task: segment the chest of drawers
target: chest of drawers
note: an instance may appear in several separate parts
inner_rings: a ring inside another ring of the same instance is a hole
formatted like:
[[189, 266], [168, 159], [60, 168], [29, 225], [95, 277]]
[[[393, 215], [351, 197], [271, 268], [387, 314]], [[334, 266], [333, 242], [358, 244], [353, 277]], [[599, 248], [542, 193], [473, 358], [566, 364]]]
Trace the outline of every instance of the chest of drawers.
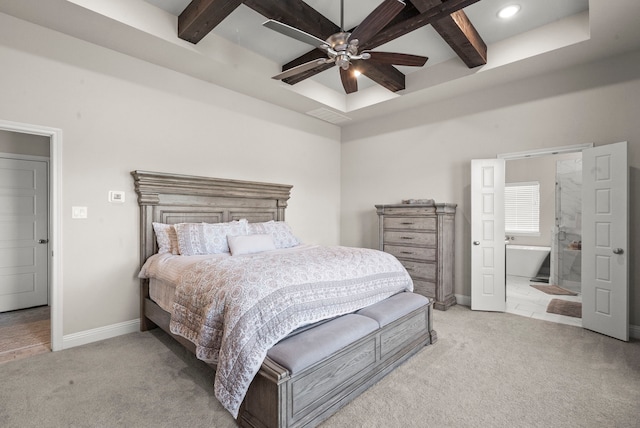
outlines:
[[435, 309], [445, 310], [456, 303], [454, 292], [454, 237], [456, 204], [444, 203], [434, 204], [409, 204], [375, 205], [379, 219], [379, 249], [397, 257], [411, 276], [414, 283], [414, 291], [433, 299]]

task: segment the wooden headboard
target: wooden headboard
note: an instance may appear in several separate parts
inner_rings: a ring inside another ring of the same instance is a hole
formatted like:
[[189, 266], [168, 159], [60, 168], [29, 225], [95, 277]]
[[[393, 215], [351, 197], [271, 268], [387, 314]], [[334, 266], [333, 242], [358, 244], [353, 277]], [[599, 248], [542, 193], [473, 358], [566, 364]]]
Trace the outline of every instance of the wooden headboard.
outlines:
[[172, 224], [184, 222], [196, 222], [219, 223], [245, 218], [250, 222], [259, 222], [273, 220], [284, 220], [287, 204], [292, 186], [285, 185], [162, 173], [136, 170], [132, 171], [140, 210], [140, 224], [141, 264], [157, 251], [152, 222]]
[[[163, 173], [136, 170], [131, 172], [134, 178], [135, 190], [138, 195], [138, 203], [140, 207], [140, 261], [141, 265], [152, 255], [158, 251], [152, 223], [157, 222], [171, 224], [186, 222], [196, 222], [219, 223], [245, 218], [250, 222], [259, 222], [273, 220], [284, 221], [287, 204], [292, 186], [286, 185]], [[148, 297], [148, 280], [141, 280], [141, 301]]]

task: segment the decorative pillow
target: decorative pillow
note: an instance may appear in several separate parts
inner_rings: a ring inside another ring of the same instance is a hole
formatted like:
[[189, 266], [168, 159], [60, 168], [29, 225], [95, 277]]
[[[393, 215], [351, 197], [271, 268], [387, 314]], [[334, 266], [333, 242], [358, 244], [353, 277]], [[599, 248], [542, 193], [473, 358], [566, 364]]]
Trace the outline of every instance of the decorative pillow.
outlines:
[[158, 254], [170, 253], [175, 255], [179, 255], [179, 250], [177, 237], [176, 230], [172, 224], [168, 224], [153, 222], [152, 224], [156, 236], [156, 240], [158, 245]]
[[294, 236], [288, 224], [283, 221], [271, 221], [260, 223], [248, 223], [248, 234], [270, 234], [272, 237], [275, 245], [278, 249], [296, 246], [300, 244], [299, 240]]
[[175, 225], [178, 239], [178, 245], [181, 255], [197, 255], [226, 253], [230, 252], [226, 236], [247, 235], [247, 220], [243, 219], [226, 223], [183, 223]]
[[269, 234], [252, 234], [254, 235], [231, 236], [227, 236], [228, 243], [230, 250], [232, 256], [247, 254], [257, 253], [276, 249], [272, 236]]

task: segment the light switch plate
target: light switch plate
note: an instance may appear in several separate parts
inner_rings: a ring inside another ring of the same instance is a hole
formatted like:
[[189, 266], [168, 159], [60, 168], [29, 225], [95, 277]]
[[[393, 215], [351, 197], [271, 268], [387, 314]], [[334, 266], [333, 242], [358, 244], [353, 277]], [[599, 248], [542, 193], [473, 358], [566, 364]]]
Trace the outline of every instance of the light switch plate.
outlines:
[[88, 210], [86, 206], [73, 206], [72, 209], [72, 218], [75, 219], [86, 219], [88, 216]]
[[125, 201], [125, 192], [123, 191], [109, 191], [109, 202], [116, 203], [124, 203]]

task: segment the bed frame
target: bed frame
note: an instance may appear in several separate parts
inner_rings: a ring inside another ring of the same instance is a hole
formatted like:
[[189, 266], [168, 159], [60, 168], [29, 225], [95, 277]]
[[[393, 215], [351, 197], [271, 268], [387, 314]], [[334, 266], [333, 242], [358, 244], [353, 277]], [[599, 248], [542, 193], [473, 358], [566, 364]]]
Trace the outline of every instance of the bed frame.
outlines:
[[[292, 376], [288, 370], [267, 357], [250, 386], [240, 410], [237, 421], [240, 426], [259, 428], [312, 427], [320, 423], [405, 361], [423, 347], [436, 341], [436, 333], [432, 328], [432, 304], [430, 303], [373, 332], [324, 359]], [[218, 223], [245, 218], [250, 222], [284, 220], [287, 204], [292, 186], [284, 185], [161, 173], [136, 170], [132, 173], [140, 207], [140, 258], [142, 263], [158, 250], [151, 222], [169, 223], [192, 222]], [[195, 354], [194, 344], [169, 332], [170, 315], [149, 298], [149, 281], [142, 278], [140, 295], [141, 331], [159, 327]]]

